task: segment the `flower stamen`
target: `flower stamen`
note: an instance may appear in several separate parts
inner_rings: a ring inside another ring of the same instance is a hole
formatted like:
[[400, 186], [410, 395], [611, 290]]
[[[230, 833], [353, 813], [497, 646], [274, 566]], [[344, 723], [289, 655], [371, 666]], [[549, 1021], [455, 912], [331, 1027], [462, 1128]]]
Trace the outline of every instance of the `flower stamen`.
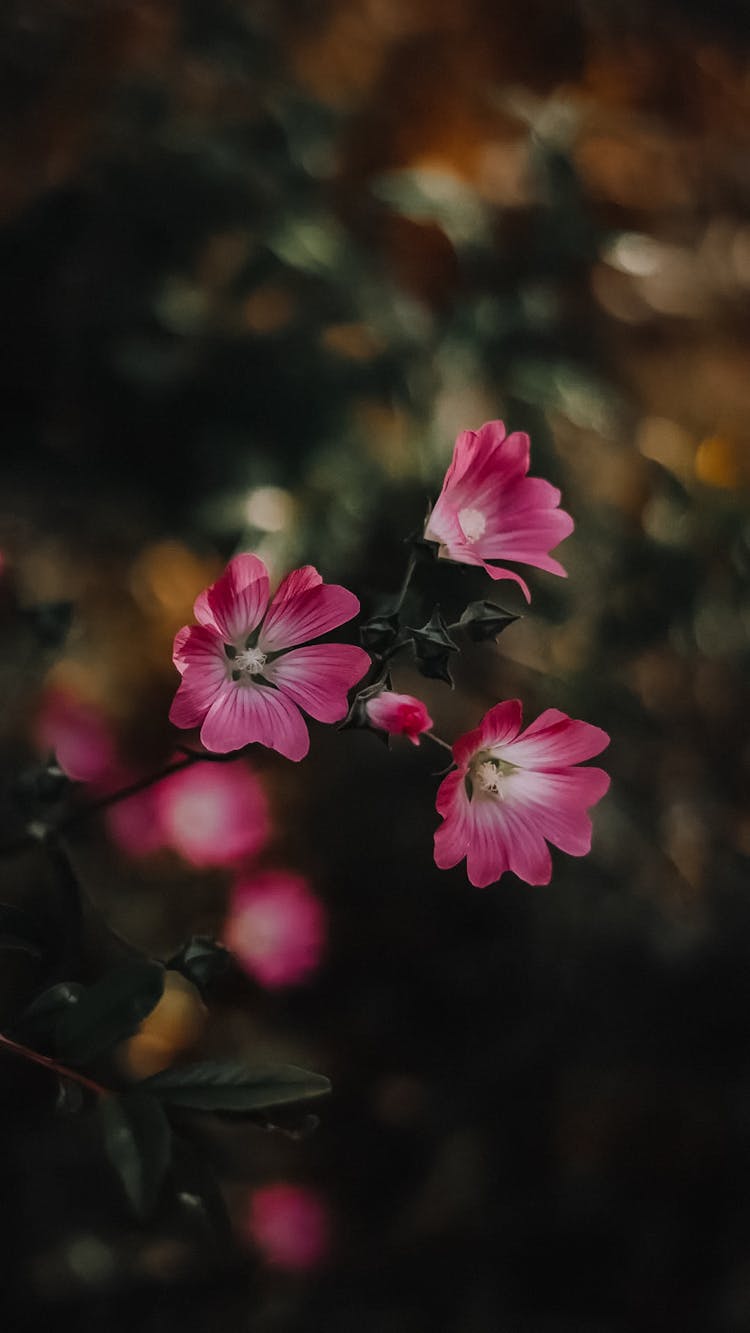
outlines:
[[266, 655], [259, 648], [250, 648], [237, 653], [232, 660], [232, 677], [235, 681], [249, 678], [261, 674], [266, 664]]

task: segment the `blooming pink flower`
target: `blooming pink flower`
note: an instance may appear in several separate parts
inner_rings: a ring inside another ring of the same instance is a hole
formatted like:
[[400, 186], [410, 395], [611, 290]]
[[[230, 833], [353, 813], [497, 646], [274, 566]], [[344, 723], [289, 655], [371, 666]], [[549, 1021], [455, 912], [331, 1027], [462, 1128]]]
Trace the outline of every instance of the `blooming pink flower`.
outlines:
[[271, 871], [240, 880], [233, 888], [224, 933], [225, 943], [246, 970], [264, 986], [272, 988], [295, 984], [305, 979], [318, 966], [325, 939], [325, 914], [323, 906], [302, 877], [286, 872]]
[[207, 750], [223, 754], [257, 741], [296, 761], [304, 758], [309, 748], [309, 736], [300, 708], [317, 720], [330, 723], [343, 719], [347, 711], [347, 692], [368, 669], [370, 658], [360, 647], [344, 644], [307, 644], [311, 640], [335, 628], [358, 613], [358, 598], [341, 586], [324, 584], [313, 566], [306, 566], [287, 575], [269, 606], [269, 582], [266, 567], [258, 557], [247, 552], [232, 559], [223, 575], [197, 598], [193, 610], [199, 625], [182, 628], [175, 638], [173, 659], [183, 678], [170, 710], [170, 720], [181, 729], [201, 725], [200, 739]]
[[572, 532], [574, 525], [571, 516], [559, 508], [560, 492], [544, 479], [528, 478], [530, 447], [529, 436], [518, 431], [507, 436], [501, 420], [484, 424], [478, 432], [465, 431], [457, 437], [452, 459], [438, 499], [426, 522], [425, 539], [439, 544], [439, 556], [460, 563], [481, 565], [493, 579], [513, 579], [520, 585], [527, 600], [531, 597], [525, 581], [516, 572], [487, 562], [509, 560], [526, 564], [566, 577], [566, 571], [548, 552]]
[[483, 888], [510, 870], [529, 884], [547, 884], [551, 876], [551, 858], [545, 839], [570, 855], [583, 856], [591, 849], [591, 822], [586, 811], [606, 793], [610, 780], [602, 769], [575, 766], [601, 752], [610, 742], [605, 731], [553, 709], [546, 710], [521, 734], [522, 709], [518, 699], [497, 704], [485, 715], [479, 727], [460, 738], [452, 748], [457, 767], [440, 784], [436, 805], [445, 822], [435, 833], [435, 861], [439, 868], [450, 868], [466, 857], [469, 882]]
[[432, 720], [423, 702], [415, 697], [385, 690], [365, 703], [365, 713], [374, 727], [392, 734], [405, 734], [414, 745], [419, 745], [419, 735], [434, 726]]
[[58, 765], [67, 776], [75, 781], [97, 783], [107, 781], [118, 766], [115, 744], [108, 724], [100, 711], [70, 691], [56, 688], [47, 694], [36, 722], [36, 741], [40, 748], [53, 751]]
[[170, 847], [195, 866], [223, 866], [235, 864], [256, 854], [268, 839], [270, 827], [267, 798], [259, 780], [242, 759], [227, 764], [199, 763], [168, 776], [153, 786], [111, 807], [107, 816], [110, 832], [119, 845], [134, 855], [147, 855], [164, 847]]
[[315, 1268], [326, 1258], [330, 1247], [330, 1214], [325, 1202], [317, 1192], [305, 1187], [283, 1182], [278, 1182], [255, 1189], [250, 1196], [250, 1206], [246, 1226], [248, 1236], [257, 1246], [269, 1264], [287, 1270], [305, 1271]]

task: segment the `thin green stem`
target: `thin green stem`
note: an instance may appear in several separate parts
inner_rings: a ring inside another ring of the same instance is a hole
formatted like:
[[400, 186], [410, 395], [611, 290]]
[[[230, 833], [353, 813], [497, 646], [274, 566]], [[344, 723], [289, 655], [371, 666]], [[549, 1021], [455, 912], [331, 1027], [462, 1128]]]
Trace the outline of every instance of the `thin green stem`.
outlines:
[[400, 611], [404, 601], [414, 573], [417, 563], [416, 553], [411, 549], [406, 569], [392, 614], [396, 613]]
[[453, 753], [452, 746], [430, 731], [426, 731], [421, 734], [439, 746], [452, 754]]
[[105, 1096], [110, 1095], [111, 1090], [99, 1084], [80, 1073], [20, 1043], [14, 1041], [0, 1032], [0, 1048], [4, 1048], [17, 1056], [47, 1069], [61, 1077], [68, 1079], [80, 1085], [98, 1096]]

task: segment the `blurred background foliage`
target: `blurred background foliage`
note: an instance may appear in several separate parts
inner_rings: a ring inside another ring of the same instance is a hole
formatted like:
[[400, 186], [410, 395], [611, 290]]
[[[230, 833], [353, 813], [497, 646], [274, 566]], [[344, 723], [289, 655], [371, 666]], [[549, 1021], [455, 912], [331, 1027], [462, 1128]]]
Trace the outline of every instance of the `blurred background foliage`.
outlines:
[[[328, 948], [318, 973], [281, 993], [233, 982], [212, 1011], [201, 1049], [294, 1059], [330, 1073], [335, 1091], [317, 1135], [302, 1145], [222, 1124], [206, 1144], [232, 1205], [237, 1241], [228, 1248], [171, 1215], [145, 1231], [129, 1224], [82, 1122], [45, 1119], [44, 1078], [2, 1065], [3, 1195], [18, 1212], [2, 1263], [17, 1326], [63, 1309], [83, 1327], [286, 1329], [545, 1333], [696, 1328], [738, 1333], [750, 1324], [750, 825], [747, 728], [750, 625], [750, 170], [747, 6], [741, 0], [640, 2], [437, 0], [6, 0], [0, 15], [0, 328], [3, 833], [18, 833], [11, 785], [32, 753], [49, 690], [62, 690], [100, 718], [132, 772], [170, 755], [171, 637], [230, 552], [251, 547], [279, 574], [305, 560], [358, 591], [367, 610], [400, 581], [407, 537], [439, 487], [456, 432], [497, 416], [532, 435], [532, 471], [558, 483], [578, 526], [562, 553], [569, 581], [534, 575], [532, 608], [496, 645], [464, 645], [455, 692], [399, 667], [395, 686], [424, 696], [440, 734], [452, 739], [497, 699], [519, 694], [529, 714], [556, 705], [610, 730], [613, 791], [596, 815], [594, 853], [582, 864], [558, 856], [552, 887], [532, 891], [511, 878], [483, 893], [431, 867], [435, 755], [317, 729], [310, 758], [298, 768], [265, 754], [255, 765], [269, 794], [276, 834], [264, 862], [305, 875], [328, 912]], [[222, 932], [229, 878], [167, 850], [131, 859], [96, 821], [76, 831], [72, 851], [93, 901], [136, 945], [166, 958], [191, 931]], [[318, 1237], [291, 1266], [269, 1250], [260, 1190], [281, 1180], [306, 1188], [291, 1223]], [[17, 606], [73, 600], [76, 620], [63, 657], [52, 662]], [[451, 611], [491, 593], [483, 576], [448, 566], [423, 576], [423, 593]], [[7, 893], [55, 899], [50, 873], [33, 858], [5, 862]], [[0, 988], [6, 1013], [32, 983], [14, 958]], [[510, 611], [525, 609], [510, 583], [493, 592]]]

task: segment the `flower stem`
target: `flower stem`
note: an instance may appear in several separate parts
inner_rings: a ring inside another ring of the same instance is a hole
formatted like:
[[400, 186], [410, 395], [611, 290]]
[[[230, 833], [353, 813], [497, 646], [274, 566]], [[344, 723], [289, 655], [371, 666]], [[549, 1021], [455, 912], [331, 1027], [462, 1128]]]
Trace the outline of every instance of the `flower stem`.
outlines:
[[0, 1032], [0, 1047], [30, 1062], [50, 1070], [59, 1076], [70, 1080], [85, 1088], [98, 1096], [105, 1096], [110, 1095], [111, 1090], [99, 1084], [76, 1071], [20, 1043], [14, 1041]]
[[452, 754], [453, 753], [451, 745], [440, 738], [431, 731], [426, 731], [421, 734], [439, 746], [448, 751]]
[[416, 567], [417, 561], [416, 553], [411, 549], [405, 573], [393, 609], [393, 613], [399, 612], [402, 607]]
[[98, 811], [105, 809], [143, 791], [163, 779], [190, 766], [205, 757], [212, 758], [195, 751], [183, 751], [184, 757], [169, 764], [147, 776], [89, 803], [82, 809], [62, 821], [58, 827], [60, 831], [69, 829]]

